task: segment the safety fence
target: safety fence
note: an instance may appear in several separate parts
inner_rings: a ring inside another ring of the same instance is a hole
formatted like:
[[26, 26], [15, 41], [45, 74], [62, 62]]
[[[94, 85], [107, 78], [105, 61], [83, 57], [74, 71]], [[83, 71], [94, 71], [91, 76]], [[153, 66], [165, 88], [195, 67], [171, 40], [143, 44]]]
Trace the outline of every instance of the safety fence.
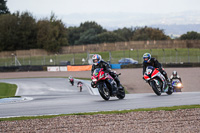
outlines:
[[182, 49], [133, 49], [117, 51], [96, 52], [91, 53], [87, 52], [87, 53], [66, 54], [58, 54], [45, 56], [34, 56], [24, 57], [26, 56], [19, 57], [15, 55], [14, 54], [11, 58], [10, 56], [8, 57], [0, 58], [0, 66], [6, 66], [4, 67], [13, 66], [33, 66], [37, 65], [38, 66], [40, 65], [45, 66], [50, 65], [50, 66], [54, 65], [58, 66], [58, 65], [62, 66], [71, 65], [87, 65], [92, 63], [91, 58], [93, 54], [100, 54], [104, 60], [105, 61], [110, 63], [111, 64], [118, 64], [120, 59], [125, 58], [131, 58], [139, 62], [137, 63], [140, 64], [143, 62], [143, 57], [142, 59], [143, 54], [147, 52], [149, 53], [159, 61], [159, 62], [168, 64], [173, 63], [199, 63], [200, 61], [200, 49], [198, 48], [184, 48]]

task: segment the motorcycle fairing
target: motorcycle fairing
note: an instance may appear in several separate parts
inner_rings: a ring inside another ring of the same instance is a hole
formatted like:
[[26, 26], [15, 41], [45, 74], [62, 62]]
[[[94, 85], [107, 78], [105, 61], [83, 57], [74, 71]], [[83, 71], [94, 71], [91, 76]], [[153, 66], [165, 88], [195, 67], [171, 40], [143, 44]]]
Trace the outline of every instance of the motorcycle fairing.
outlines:
[[[153, 72], [148, 75], [151, 75], [151, 79], [153, 79], [157, 85], [159, 85], [159, 81], [155, 79], [157, 78], [156, 77], [160, 78], [162, 81], [163, 82], [162, 86], [161, 90], [162, 88], [162, 91], [167, 92], [168, 91], [168, 87], [166, 83], [165, 78], [161, 73], [159, 73], [161, 72], [156, 69], [153, 69], [155, 70], [150, 72]], [[151, 66], [150, 69], [152, 70]], [[148, 68], [147, 70], [149, 70]]]

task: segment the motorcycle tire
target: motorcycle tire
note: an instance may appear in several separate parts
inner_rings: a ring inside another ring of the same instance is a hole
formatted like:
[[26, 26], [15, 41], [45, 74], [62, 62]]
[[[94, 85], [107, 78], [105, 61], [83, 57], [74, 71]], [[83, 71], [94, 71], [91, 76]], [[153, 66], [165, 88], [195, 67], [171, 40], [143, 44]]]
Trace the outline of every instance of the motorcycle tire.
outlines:
[[179, 89], [175, 88], [174, 91], [175, 92], [182, 92], [181, 89]]
[[118, 91], [117, 98], [119, 99], [123, 99], [125, 96], [125, 90], [123, 86], [120, 86]]
[[100, 94], [103, 99], [107, 101], [108, 100], [110, 99], [110, 92], [108, 88], [103, 84], [100, 84], [98, 89]]
[[173, 88], [169, 87], [168, 91], [166, 92], [169, 96], [170, 95], [173, 93]]
[[160, 96], [161, 94], [161, 93], [157, 88], [155, 81], [153, 81], [149, 84], [151, 84], [152, 88], [156, 95]]

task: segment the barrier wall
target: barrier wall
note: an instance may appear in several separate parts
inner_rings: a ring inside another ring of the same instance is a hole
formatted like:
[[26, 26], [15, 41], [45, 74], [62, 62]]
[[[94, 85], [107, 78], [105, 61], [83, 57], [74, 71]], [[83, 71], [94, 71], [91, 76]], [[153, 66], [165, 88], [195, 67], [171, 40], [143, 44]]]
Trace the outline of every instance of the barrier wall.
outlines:
[[60, 68], [55, 66], [49, 66], [51, 67], [47, 67], [47, 71], [51, 71], [56, 72], [60, 71]]
[[113, 69], [121, 69], [121, 64], [110, 64], [112, 70]]
[[[162, 63], [162, 66], [165, 68], [177, 67], [175, 68], [179, 67], [200, 67], [200, 63], [172, 63], [168, 64]], [[142, 64], [130, 64], [128, 65], [121, 65], [121, 69], [136, 68], [142, 68], [143, 67]]]
[[65, 66], [48, 66], [47, 69], [47, 71], [54, 72], [63, 71], [67, 71], [67, 66], [63, 67]]
[[85, 65], [83, 66], [67, 66], [67, 70], [70, 71], [90, 71], [92, 69], [92, 65]]

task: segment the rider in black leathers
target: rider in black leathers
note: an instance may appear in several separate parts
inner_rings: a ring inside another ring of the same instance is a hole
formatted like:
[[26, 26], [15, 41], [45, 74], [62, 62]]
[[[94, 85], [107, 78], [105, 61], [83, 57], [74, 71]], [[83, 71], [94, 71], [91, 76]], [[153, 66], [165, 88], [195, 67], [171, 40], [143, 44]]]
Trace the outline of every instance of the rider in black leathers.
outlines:
[[[117, 83], [117, 87], [120, 87], [120, 82], [116, 73], [112, 72], [109, 64], [101, 59], [101, 56], [97, 54], [95, 54], [94, 56], [93, 54], [92, 60], [93, 58], [93, 63], [91, 71], [91, 75], [93, 75], [94, 70], [97, 68], [103, 68], [105, 72], [110, 74], [116, 82]], [[91, 84], [93, 88], [93, 81]]]
[[151, 58], [151, 55], [149, 53], [145, 53], [143, 56], [144, 61], [143, 62], [143, 76], [146, 70], [147, 65], [148, 66], [152, 66], [159, 69], [159, 70], [163, 75], [166, 79], [169, 85], [170, 82], [168, 77], [167, 74], [162, 67], [162, 66], [158, 61], [156, 58]]
[[173, 79], [177, 79], [182, 83], [181, 77], [178, 75], [176, 71], [173, 71], [171, 76], [170, 79], [171, 83]]

